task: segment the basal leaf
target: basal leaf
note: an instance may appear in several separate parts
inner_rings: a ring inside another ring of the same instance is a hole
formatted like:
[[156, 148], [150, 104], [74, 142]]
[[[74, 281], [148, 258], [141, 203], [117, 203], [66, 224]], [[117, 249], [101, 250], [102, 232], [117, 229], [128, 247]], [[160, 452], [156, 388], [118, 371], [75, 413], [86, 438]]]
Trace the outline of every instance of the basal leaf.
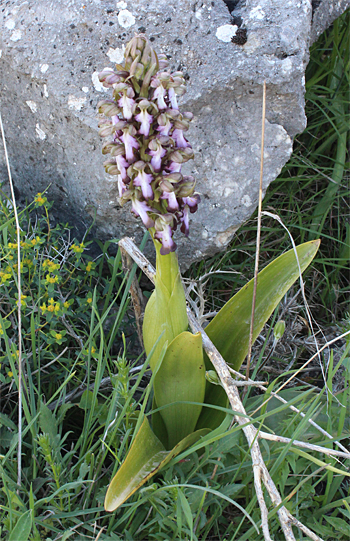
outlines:
[[203, 403], [206, 384], [202, 344], [202, 339], [200, 333], [194, 335], [187, 331], [178, 335], [169, 345], [159, 369], [154, 379], [154, 395], [158, 408], [166, 407], [159, 411], [165, 424], [168, 435], [168, 447], [172, 448], [185, 437], [194, 432], [202, 407], [188, 402], [194, 402]]
[[[206, 333], [229, 365], [235, 370], [239, 370], [248, 352], [250, 324], [254, 281], [251, 280], [233, 297], [228, 301], [206, 328]], [[258, 274], [257, 290], [253, 334], [253, 341], [255, 341], [274, 310], [287, 291], [299, 277], [299, 268], [295, 253], [293, 249], [273, 261]], [[309, 266], [317, 251], [321, 241], [317, 240], [302, 244], [296, 248], [300, 267], [302, 272]], [[212, 410], [204, 407], [196, 428], [208, 427], [212, 428], [219, 425], [224, 418], [224, 414], [217, 410]], [[219, 386], [207, 382], [206, 388], [205, 403], [219, 405], [226, 403], [224, 390]], [[211, 370], [213, 366], [205, 353], [204, 357], [207, 370]]]
[[[254, 280], [251, 280], [231, 299], [223, 307], [206, 328], [206, 332], [228, 364], [235, 370], [239, 370], [248, 352], [250, 323], [251, 315]], [[293, 249], [273, 261], [258, 274], [257, 291], [254, 321], [253, 342], [257, 338], [265, 324], [280, 301], [293, 284], [299, 277], [299, 268], [295, 253]], [[317, 240], [302, 244], [296, 248], [300, 266], [302, 272], [309, 266], [317, 251], [321, 241]]]
[[210, 431], [206, 429], [194, 432], [185, 438], [180, 442], [170, 451], [166, 451], [162, 444], [152, 431], [147, 418], [145, 418], [123, 463], [114, 477], [107, 491], [105, 499], [105, 507], [106, 511], [114, 511], [148, 480], [154, 475], [172, 459], [185, 449], [196, 442], [200, 437], [205, 435]]

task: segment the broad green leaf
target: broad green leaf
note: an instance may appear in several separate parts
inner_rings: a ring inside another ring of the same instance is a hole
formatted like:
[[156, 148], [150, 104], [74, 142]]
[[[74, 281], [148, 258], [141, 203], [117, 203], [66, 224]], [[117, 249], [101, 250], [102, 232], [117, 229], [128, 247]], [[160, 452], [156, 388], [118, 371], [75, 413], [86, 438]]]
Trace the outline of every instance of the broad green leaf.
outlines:
[[350, 525], [345, 520], [335, 517], [325, 515], [324, 517], [327, 521], [334, 529], [335, 533], [338, 533], [343, 535], [346, 536], [345, 539], [350, 537]]
[[[229, 365], [236, 370], [239, 370], [248, 352], [250, 325], [254, 280], [251, 280], [231, 299], [223, 307], [206, 328], [206, 332], [216, 347]], [[257, 338], [272, 313], [285, 294], [299, 277], [299, 268], [295, 253], [292, 249], [276, 259], [261, 271], [258, 276], [256, 302], [254, 319], [253, 342]], [[302, 244], [296, 248], [300, 266], [302, 272], [309, 266], [317, 251], [321, 241], [317, 240]], [[210, 362], [208, 370], [213, 368]]]
[[203, 406], [191, 404], [186, 402], [194, 402], [203, 403], [206, 384], [201, 333], [195, 335], [186, 331], [176, 337], [168, 347], [160, 367], [154, 379], [154, 395], [158, 408], [166, 407], [160, 411], [168, 433], [168, 448], [172, 448], [185, 437], [194, 431]]
[[156, 252], [157, 250], [156, 266], [155, 289], [150, 298], [146, 306], [143, 324], [143, 336], [146, 355], [148, 355], [162, 332], [164, 332], [150, 360], [150, 366], [153, 372], [163, 346], [167, 340], [169, 344], [173, 339], [188, 328], [188, 320], [187, 316], [185, 295], [180, 276], [176, 253], [171, 253], [167, 255], [160, 255], [160, 243], [155, 240]]
[[97, 408], [98, 404], [98, 402], [97, 397], [94, 397], [94, 393], [93, 392], [89, 390], [85, 390], [82, 395], [78, 405], [80, 408], [85, 410], [93, 409]]
[[105, 510], [111, 512], [115, 510], [148, 480], [154, 475], [172, 459], [185, 449], [194, 443], [202, 436], [208, 433], [209, 430], [196, 431], [185, 438], [170, 451], [166, 451], [162, 444], [152, 431], [147, 418], [145, 418], [123, 463], [114, 477], [107, 491], [105, 499]]
[[[152, 425], [152, 429], [155, 434], [162, 443], [167, 450], [169, 448], [168, 443], [168, 435], [166, 426], [162, 417], [160, 411], [153, 411], [151, 421]], [[155, 396], [153, 394], [152, 406], [152, 410], [157, 410], [158, 406], [156, 402]]]
[[[248, 352], [250, 325], [254, 280], [251, 280], [233, 297], [228, 301], [206, 328], [206, 333], [229, 365], [235, 370], [239, 370]], [[253, 342], [255, 341], [274, 310], [287, 291], [299, 277], [299, 268], [295, 253], [293, 249], [273, 261], [258, 274], [257, 290], [253, 334]], [[321, 242], [317, 240], [302, 244], [296, 248], [301, 272], [306, 269], [314, 257]], [[219, 411], [204, 408], [197, 424], [197, 429], [205, 427], [213, 428], [221, 423], [225, 415]], [[219, 386], [207, 382], [206, 389], [205, 403], [223, 406], [224, 400], [226, 402], [224, 390]], [[205, 357], [206, 370], [212, 370], [212, 365], [206, 354]]]
[[8, 541], [27, 541], [30, 535], [31, 530], [32, 526], [32, 511], [30, 510], [21, 515], [12, 531], [9, 536]]
[[44, 434], [48, 434], [52, 445], [55, 440], [58, 432], [57, 421], [53, 412], [52, 412], [42, 401], [40, 405], [40, 409], [39, 424], [41, 429]]

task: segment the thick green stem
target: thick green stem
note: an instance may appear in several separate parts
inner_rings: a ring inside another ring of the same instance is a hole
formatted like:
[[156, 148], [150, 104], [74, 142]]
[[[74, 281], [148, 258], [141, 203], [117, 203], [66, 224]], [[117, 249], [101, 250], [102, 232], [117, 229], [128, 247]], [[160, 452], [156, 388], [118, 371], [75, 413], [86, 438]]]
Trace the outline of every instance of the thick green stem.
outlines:
[[143, 330], [143, 335], [146, 354], [148, 355], [162, 333], [162, 336], [150, 361], [150, 367], [154, 370], [162, 348], [166, 340], [169, 344], [173, 339], [188, 328], [188, 324], [185, 295], [180, 275], [177, 257], [175, 253], [171, 253], [167, 255], [160, 255], [161, 244], [156, 240], [154, 240], [156, 251], [156, 266], [155, 289], [147, 304], [144, 317]]

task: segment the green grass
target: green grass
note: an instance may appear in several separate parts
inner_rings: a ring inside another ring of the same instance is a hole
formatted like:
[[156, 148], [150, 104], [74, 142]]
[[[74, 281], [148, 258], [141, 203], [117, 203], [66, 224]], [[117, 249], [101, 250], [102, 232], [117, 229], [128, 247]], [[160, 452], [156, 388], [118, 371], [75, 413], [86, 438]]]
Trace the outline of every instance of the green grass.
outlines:
[[[108, 515], [102, 507], [107, 486], [130, 447], [140, 407], [150, 410], [147, 366], [137, 355], [135, 327], [128, 294], [131, 279], [122, 274], [120, 253], [111, 256], [110, 243], [100, 245], [101, 254], [96, 260], [89, 256], [89, 243], [81, 239], [69, 239], [69, 230], [63, 226], [49, 229], [50, 204], [33, 203], [21, 213], [24, 301], [22, 322], [24, 367], [22, 485], [17, 487], [17, 346], [18, 326], [16, 308], [17, 277], [15, 227], [10, 202], [2, 195], [0, 215], [1, 252], [0, 257], [0, 538], [11, 541], [42, 540], [180, 540], [262, 540], [259, 511], [254, 490], [251, 458], [242, 431], [235, 425], [223, 435], [211, 435], [174, 459], [168, 468], [135, 494], [116, 512]], [[307, 297], [317, 324], [326, 332], [330, 327], [336, 334], [350, 329], [349, 308], [349, 159], [346, 149], [349, 121], [349, 13], [336, 22], [313, 47], [307, 73], [307, 130], [296, 139], [294, 154], [277, 181], [271, 185], [264, 200], [264, 209], [279, 215], [298, 244], [319, 235], [323, 241], [317, 259], [305, 277]], [[323, 353], [326, 387], [317, 361], [313, 366], [316, 376], [301, 374], [302, 382], [281, 392], [288, 404], [284, 405], [274, 399], [261, 408], [265, 395], [250, 391], [244, 398], [246, 409], [266, 431], [275, 431], [278, 435], [332, 447], [336, 438], [349, 446], [350, 426], [350, 339]], [[291, 513], [326, 540], [348, 540], [350, 525], [350, 479], [346, 474], [350, 461], [338, 462], [315, 452], [300, 456], [292, 445], [260, 441], [264, 459]], [[311, 356], [305, 310], [300, 295], [292, 303], [289, 295], [276, 311], [253, 356], [253, 375], [268, 379], [272, 391], [284, 381], [286, 367], [292, 372]], [[220, 271], [209, 276], [204, 289], [207, 311], [216, 310], [253, 275], [256, 229], [255, 217], [242, 227], [226, 252], [194, 266], [188, 273], [194, 280], [211, 270]], [[291, 246], [288, 235], [276, 221], [264, 216], [261, 247], [261, 267]], [[271, 535], [276, 541], [284, 539], [275, 513], [269, 505]], [[272, 330], [280, 317], [287, 322], [284, 337], [276, 343]], [[334, 438], [328, 440], [307, 422], [310, 416]], [[304, 412], [304, 418], [288, 409], [290, 403]], [[342, 470], [340, 474], [325, 468], [327, 464]], [[296, 539], [308, 539], [296, 529]]]

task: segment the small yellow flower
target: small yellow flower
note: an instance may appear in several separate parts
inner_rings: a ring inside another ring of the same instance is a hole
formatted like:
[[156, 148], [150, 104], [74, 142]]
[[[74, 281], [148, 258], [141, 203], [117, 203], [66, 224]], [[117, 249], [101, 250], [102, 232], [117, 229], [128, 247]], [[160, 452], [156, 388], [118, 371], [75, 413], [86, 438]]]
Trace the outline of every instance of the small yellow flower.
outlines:
[[38, 236], [35, 238], [30, 240], [31, 245], [34, 246], [43, 242], [41, 238]]
[[63, 305], [65, 308], [69, 308], [70, 306], [70, 302], [69, 301], [65, 301]]
[[7, 373], [8, 377], [12, 378], [13, 377], [13, 373], [14, 372], [10, 371]]
[[47, 308], [48, 311], [52, 313], [52, 311], [53, 313], [55, 309], [54, 305], [49, 305]]
[[36, 196], [34, 200], [37, 206], [41, 206], [45, 204], [47, 202], [47, 198], [42, 196], [42, 193], [39, 192]]
[[95, 347], [91, 347], [91, 352], [93, 355], [96, 351], [96, 348]]
[[60, 333], [56, 333], [55, 337], [56, 339], [57, 340], [63, 339], [62, 338], [62, 334]]
[[44, 303], [40, 306], [40, 310], [41, 309], [43, 314], [47, 311], [47, 307], [45, 303]]
[[60, 310], [60, 304], [58, 303], [56, 303], [54, 308], [55, 312], [61, 311]]
[[5, 283], [11, 278], [11, 274], [0, 272], [0, 281], [1, 283]]
[[79, 245], [74, 244], [69, 248], [74, 251], [73, 252], [78, 254], [83, 252], [85, 247], [84, 243], [80, 243]]
[[92, 271], [90, 270], [93, 270], [95, 266], [95, 263], [94, 263], [90, 261], [87, 265], [86, 268], [86, 272], [88, 272], [88, 273]]
[[17, 249], [17, 243], [14, 243], [10, 242], [9, 244], [8, 242], [8, 247], [11, 249]]
[[86, 301], [89, 305], [90, 304], [92, 303], [92, 297], [89, 296]]
[[57, 283], [59, 279], [58, 275], [53, 277], [48, 274], [45, 277], [46, 282], [52, 284]]
[[21, 304], [22, 306], [26, 306], [26, 301], [24, 300], [28, 297], [25, 295], [21, 295]]

